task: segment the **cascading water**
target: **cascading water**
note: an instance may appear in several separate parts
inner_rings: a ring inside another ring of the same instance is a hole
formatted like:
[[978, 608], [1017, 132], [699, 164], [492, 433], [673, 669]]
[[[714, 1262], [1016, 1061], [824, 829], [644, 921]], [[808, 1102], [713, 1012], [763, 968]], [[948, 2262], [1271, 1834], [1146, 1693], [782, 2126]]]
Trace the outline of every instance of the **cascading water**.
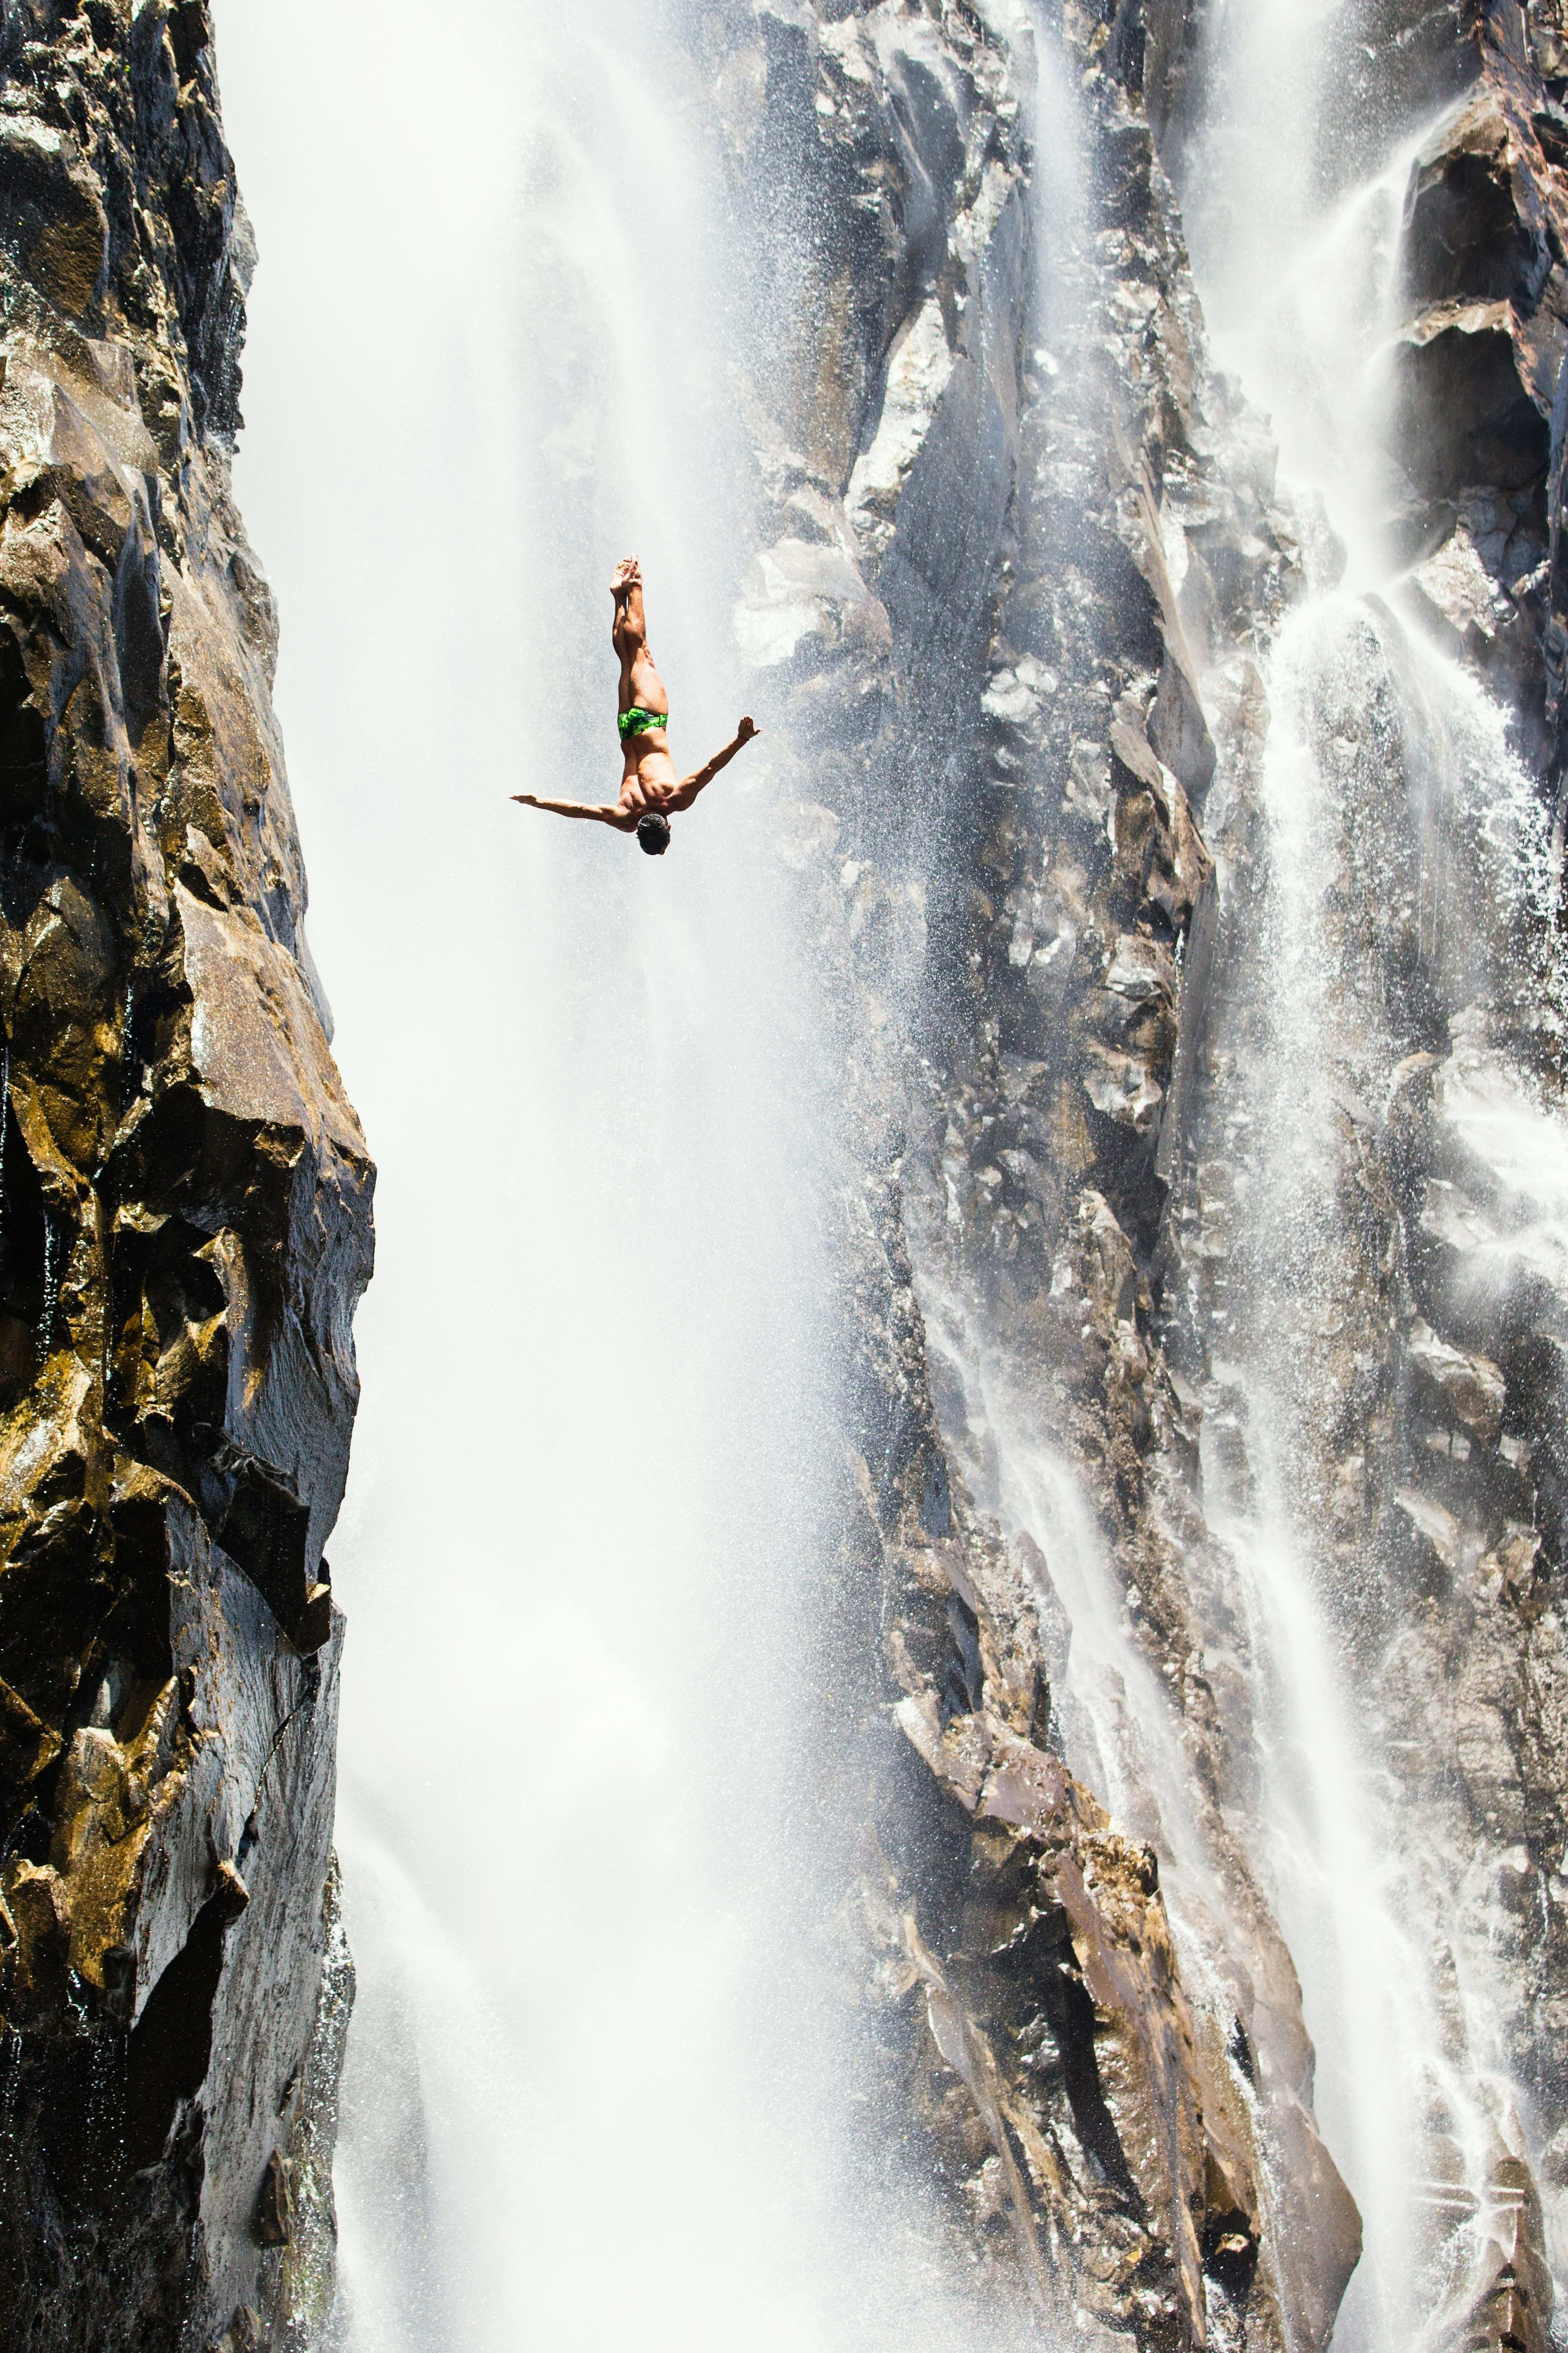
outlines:
[[[1167, 1855], [1180, 1854], [1193, 1878], [1215, 1900], [1202, 1843], [1191, 1837], [1186, 1767], [1179, 1751], [1179, 1726], [1156, 1675], [1129, 1637], [1123, 1591], [1092, 1509], [1070, 1462], [1045, 1433], [1029, 1399], [993, 1345], [985, 1317], [942, 1273], [938, 1250], [917, 1230], [916, 1262], [931, 1347], [948, 1368], [952, 1385], [943, 1425], [980, 1503], [1047, 1560], [1053, 1589], [1070, 1623], [1070, 1656], [1053, 1688], [1068, 1761], [1137, 1836], [1156, 1837]], [[1077, 96], [1060, 42], [1043, 11], [1036, 22], [1038, 74], [1035, 139], [1037, 164], [1033, 194], [1037, 271], [1030, 318], [1042, 341], [1032, 358], [1049, 382], [1091, 386], [1093, 342], [1090, 206]]]
[[[1530, 2103], [1523, 2003], [1532, 1964], [1510, 1878], [1525, 1873], [1524, 1849], [1479, 1820], [1434, 1742], [1433, 1584], [1458, 1571], [1447, 1704], [1476, 1706], [1458, 1652], [1472, 1577], [1485, 1598], [1508, 1576], [1507, 1546], [1477, 1563], [1422, 1463], [1394, 1440], [1399, 1397], [1450, 1363], [1485, 1385], [1497, 1370], [1438, 1341], [1415, 1312], [1389, 1188], [1433, 1088], [1493, 1214], [1471, 1277], [1500, 1299], [1530, 1277], [1561, 1295], [1558, 1226], [1568, 1127], [1529, 1071], [1551, 1066], [1562, 994], [1549, 948], [1552, 881], [1546, 816], [1498, 707], [1446, 649], [1424, 589], [1406, 584], [1418, 506], [1391, 454], [1394, 339], [1406, 297], [1400, 227], [1414, 161], [1434, 128], [1399, 125], [1353, 187], [1343, 159], [1368, 130], [1331, 121], [1350, 12], [1257, 4], [1213, 11], [1203, 65], [1212, 113], [1186, 164], [1184, 206], [1216, 356], [1275, 433], [1304, 583], [1276, 626], [1261, 682], [1247, 659], [1208, 684], [1219, 711], [1260, 688], [1270, 716], [1258, 773], [1234, 737], [1204, 814], [1227, 917], [1214, 987], [1197, 1148], [1205, 1514], [1221, 1552], [1208, 1569], [1207, 1638], [1238, 1694], [1231, 1736], [1247, 1751], [1221, 1837], [1241, 1831], [1300, 1972], [1321, 2126], [1362, 2209], [1365, 2247], [1335, 2337], [1348, 2346], [1444, 2346], [1468, 2337], [1497, 2280], [1519, 2278], [1541, 2309], [1530, 2166], [1544, 2137]], [[1108, 1552], [1075, 1471], [1053, 1440], [1036, 1371], [947, 1263], [967, 1145], [959, 1139], [917, 1259], [933, 1345], [950, 1366], [944, 1424], [979, 1500], [1042, 1555], [1072, 1627], [1052, 1679], [1068, 1757], [1175, 1867], [1164, 1883], [1189, 1983], [1243, 1923], [1194, 1790], [1178, 1721], [1137, 1632], [1141, 1596]], [[1085, 197], [1074, 172], [1074, 112], [1047, 29], [1038, 177], [1040, 370], [1092, 368], [1094, 327], [1077, 310]], [[1178, 512], [1165, 522], [1164, 559], [1178, 590], [1189, 558]], [[1505, 1465], [1514, 1446], [1486, 1407], [1477, 1426]], [[1463, 1430], [1434, 1433], [1457, 1462], [1470, 1442]]]
[[[336, 1567], [353, 1630], [340, 1839], [361, 1985], [338, 2168], [352, 2347], [647, 2344], [812, 2343], [826, 2268], [815, 2161], [821, 2052], [792, 1945], [788, 1660], [812, 1560], [822, 1377], [812, 1370], [814, 1261], [792, 1040], [811, 1020], [779, 917], [762, 800], [741, 765], [652, 865], [615, 836], [509, 807], [512, 790], [613, 797], [618, 772], [607, 579], [626, 547], [640, 554], [680, 750], [695, 759], [731, 732], [741, 707], [728, 624], [735, 572], [716, 205], [681, 121], [660, 10], [609, 7], [579, 29], [549, 9], [472, 3], [433, 16], [420, 6], [227, 13], [225, 58], [230, 123], [266, 245], [248, 382], [258, 433], [242, 485], [287, 612], [282, 699], [314, 853], [321, 960], [382, 1172], [379, 1283], [359, 1329], [366, 1396]], [[353, 242], [323, 268], [321, 216]]]
[[[1398, 1121], [1445, 1053], [1445, 1106], [1452, 1118], [1469, 1039], [1517, 1035], [1516, 1005], [1552, 1001], [1544, 961], [1546, 823], [1496, 708], [1421, 628], [1399, 618], [1403, 484], [1391, 460], [1390, 348], [1404, 292], [1398, 223], [1418, 138], [1390, 148], [1369, 180], [1342, 194], [1323, 164], [1343, 128], [1324, 116], [1342, 14], [1257, 3], [1222, 11], [1210, 37], [1215, 111], [1188, 170], [1188, 225], [1215, 350], [1279, 435], [1282, 491], [1300, 516], [1306, 592], [1279, 628], [1265, 679], [1271, 716], [1253, 818], [1220, 787], [1205, 820], [1235, 910], [1210, 1027], [1209, 1203], [1232, 1262], [1211, 1293], [1207, 1512], [1233, 1555], [1247, 1627], [1271, 1891], [1301, 1973], [1307, 2020], [1318, 2045], [1317, 2111], [1363, 2213], [1365, 2249], [1335, 2340], [1355, 2348], [1446, 2343], [1488, 2284], [1488, 2238], [1508, 2239], [1528, 2137], [1509, 2046], [1523, 1991], [1506, 1908], [1432, 1743], [1403, 1613], [1425, 1608], [1408, 1566], [1412, 1532], [1443, 1552], [1452, 1525], [1390, 1453], [1399, 1326], [1412, 1313], [1364, 1140]], [[1559, 1173], [1568, 1132], [1521, 1082], [1508, 1086], [1519, 1128]], [[1554, 1219], [1560, 1172], [1522, 1222]]]

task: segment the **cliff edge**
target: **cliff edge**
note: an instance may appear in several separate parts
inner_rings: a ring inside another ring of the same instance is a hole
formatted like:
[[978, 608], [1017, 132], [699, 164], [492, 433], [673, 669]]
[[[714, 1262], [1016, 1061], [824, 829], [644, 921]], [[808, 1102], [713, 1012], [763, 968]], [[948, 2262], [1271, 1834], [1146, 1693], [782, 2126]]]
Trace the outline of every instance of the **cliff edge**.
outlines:
[[329, 1051], [330, 1019], [302, 934], [305, 881], [271, 698], [277, 617], [229, 495], [250, 238], [223, 133], [205, 0], [8, 0], [0, 17], [0, 2339], [30, 2349], [304, 2343], [331, 2304], [330, 2112], [351, 1984], [330, 1872], [340, 1619], [321, 1551], [342, 1501], [357, 1391], [350, 1318], [370, 1271], [372, 1166]]

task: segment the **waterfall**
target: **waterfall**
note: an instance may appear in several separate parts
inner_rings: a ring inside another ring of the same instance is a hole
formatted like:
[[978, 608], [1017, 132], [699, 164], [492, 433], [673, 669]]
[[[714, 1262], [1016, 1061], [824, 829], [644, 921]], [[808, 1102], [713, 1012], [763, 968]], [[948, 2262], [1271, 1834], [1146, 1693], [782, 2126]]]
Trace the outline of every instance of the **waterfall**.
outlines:
[[1333, 116], [1335, 45], [1349, 38], [1342, 15], [1254, 0], [1221, 12], [1208, 58], [1217, 98], [1186, 174], [1188, 228], [1216, 353], [1279, 436], [1281, 494], [1299, 518], [1307, 589], [1280, 626], [1263, 679], [1270, 714], [1254, 817], [1221, 786], [1205, 815], [1232, 914], [1208, 1039], [1212, 1081], [1198, 1181], [1231, 1259], [1206, 1295], [1213, 1380], [1204, 1455], [1209, 1519], [1231, 1552], [1245, 1626], [1260, 1771], [1264, 1873], [1300, 1970], [1317, 2054], [1317, 2113], [1363, 2212], [1366, 2250], [1342, 2313], [1336, 2344], [1379, 2348], [1443, 2343], [1487, 2284], [1487, 2239], [1519, 2200], [1530, 2106], [1510, 2050], [1524, 1985], [1495, 1872], [1432, 1747], [1409, 1548], [1448, 1529], [1389, 1451], [1408, 1278], [1379, 1255], [1392, 1229], [1374, 1200], [1369, 1141], [1397, 1124], [1407, 1088], [1446, 1054], [1445, 1115], [1459, 1119], [1469, 1038], [1500, 1132], [1477, 1157], [1517, 1166], [1514, 1229], [1556, 1235], [1568, 1127], [1484, 1046], [1517, 1033], [1510, 999], [1553, 1003], [1541, 944], [1547, 901], [1546, 820], [1497, 706], [1427, 631], [1401, 584], [1409, 556], [1392, 428], [1389, 349], [1399, 322], [1403, 196], [1424, 134], [1390, 136], [1364, 179], [1344, 185], [1349, 126]]
[[608, 575], [627, 548], [644, 559], [651, 632], [691, 765], [729, 735], [742, 706], [729, 619], [738, 564], [719, 205], [684, 116], [663, 9], [466, 4], [320, 10], [289, 2], [261, 22], [235, 8], [222, 28], [229, 125], [261, 232], [242, 491], [285, 610], [280, 702], [317, 886], [316, 948], [379, 1161], [381, 1275], [359, 1334], [365, 1397], [334, 1570], [352, 1626], [339, 1832], [360, 1983], [338, 2169], [352, 2348], [546, 2344], [807, 2344], [823, 2275], [815, 2037], [792, 1913], [791, 1658], [816, 1572], [814, 1492], [824, 1408], [799, 1060], [811, 1019], [783, 923], [765, 799], [741, 763], [653, 863], [616, 836], [509, 807], [514, 790], [612, 798], [619, 784]]

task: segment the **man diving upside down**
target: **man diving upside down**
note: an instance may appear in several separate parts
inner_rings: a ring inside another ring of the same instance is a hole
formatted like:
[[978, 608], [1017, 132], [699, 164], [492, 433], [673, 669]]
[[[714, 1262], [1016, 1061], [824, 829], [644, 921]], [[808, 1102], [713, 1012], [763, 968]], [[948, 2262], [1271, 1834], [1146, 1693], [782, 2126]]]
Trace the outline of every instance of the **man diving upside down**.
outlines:
[[701, 791], [759, 732], [750, 716], [742, 718], [735, 737], [689, 776], [679, 778], [668, 746], [668, 696], [647, 642], [642, 577], [637, 558], [628, 556], [618, 565], [611, 583], [615, 605], [612, 637], [620, 662], [618, 723], [624, 763], [620, 797], [616, 804], [588, 804], [520, 794], [511, 797], [520, 804], [568, 817], [602, 822], [624, 832], [636, 832], [640, 848], [648, 855], [663, 855], [670, 839], [669, 815], [689, 809]]

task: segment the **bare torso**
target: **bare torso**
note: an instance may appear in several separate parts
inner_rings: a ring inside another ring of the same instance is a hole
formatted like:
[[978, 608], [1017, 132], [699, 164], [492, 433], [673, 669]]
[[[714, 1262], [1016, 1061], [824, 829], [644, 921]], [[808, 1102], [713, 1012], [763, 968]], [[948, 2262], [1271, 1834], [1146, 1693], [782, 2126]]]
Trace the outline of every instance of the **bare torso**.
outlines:
[[680, 799], [681, 783], [670, 754], [660, 740], [658, 745], [649, 745], [635, 754], [627, 744], [619, 801], [622, 807], [637, 815], [651, 813], [665, 814], [690, 804]]

